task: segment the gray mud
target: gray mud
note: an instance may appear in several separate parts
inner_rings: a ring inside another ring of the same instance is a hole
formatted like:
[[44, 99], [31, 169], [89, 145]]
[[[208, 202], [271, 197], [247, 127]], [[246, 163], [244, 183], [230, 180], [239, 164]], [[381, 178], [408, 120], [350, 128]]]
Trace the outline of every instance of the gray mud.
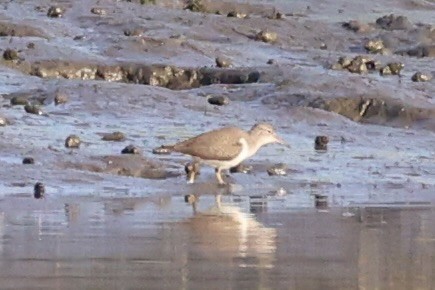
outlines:
[[[406, 1], [259, 1], [201, 1], [200, 12], [185, 10], [182, 1], [156, 0], [156, 4], [142, 4], [138, 1], [57, 1], [66, 10], [62, 18], [46, 17], [52, 0], [0, 2], [0, 116], [8, 121], [0, 129], [0, 280], [3, 288], [32, 288], [55, 289], [76, 288], [265, 289], [434, 289], [434, 247], [435, 155], [435, 63], [434, 2], [430, 0]], [[196, 184], [186, 185], [184, 166], [190, 159], [179, 155], [153, 155], [151, 149], [226, 125], [236, 125], [248, 130], [255, 122], [270, 121], [292, 149], [269, 145], [247, 162], [253, 168], [250, 174], [228, 174], [229, 188], [218, 188], [211, 168], [202, 168]], [[330, 69], [340, 56], [354, 57], [361, 54], [382, 63], [400, 62], [405, 65], [400, 75], [381, 76], [377, 71], [360, 74]], [[368, 54], [363, 47], [371, 39], [382, 39], [390, 54]], [[285, 176], [268, 176], [268, 167], [283, 162], [289, 173]], [[314, 151], [315, 136], [329, 136], [328, 151]], [[33, 199], [33, 185], [39, 181], [45, 183], [46, 195], [42, 200]], [[40, 107], [41, 115], [26, 112], [23, 105], [11, 105], [18, 99]], [[72, 134], [79, 136], [82, 142], [79, 148], [64, 148], [65, 139]], [[208, 104], [210, 96], [226, 96], [230, 102], [222, 107]], [[259, 31], [277, 32], [277, 40], [268, 42], [258, 38]], [[126, 137], [119, 141], [104, 141], [101, 136], [121, 131]], [[410, 79], [418, 71], [433, 76], [428, 82], [414, 82]], [[136, 146], [141, 154], [121, 154], [122, 149], [131, 144]], [[390, 14], [406, 16], [392, 22], [376, 20]], [[230, 61], [231, 68], [217, 68], [216, 57]], [[184, 203], [184, 195], [198, 195], [198, 202], [193, 205]], [[2, 58], [7, 48], [17, 52], [16, 59]], [[359, 21], [358, 30], [342, 26], [351, 20]], [[33, 157], [36, 164], [22, 164], [23, 157]], [[100, 15], [91, 13], [91, 8], [102, 8], [107, 13]], [[65, 96], [65, 103], [57, 104], [58, 96]]]

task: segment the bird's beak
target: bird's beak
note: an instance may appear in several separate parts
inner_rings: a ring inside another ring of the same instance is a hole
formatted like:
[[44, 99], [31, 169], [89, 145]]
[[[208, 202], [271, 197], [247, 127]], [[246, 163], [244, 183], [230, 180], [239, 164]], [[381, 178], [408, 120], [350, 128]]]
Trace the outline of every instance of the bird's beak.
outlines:
[[276, 142], [283, 145], [288, 148], [292, 148], [290, 146], [284, 139], [277, 135], [273, 136], [275, 137]]

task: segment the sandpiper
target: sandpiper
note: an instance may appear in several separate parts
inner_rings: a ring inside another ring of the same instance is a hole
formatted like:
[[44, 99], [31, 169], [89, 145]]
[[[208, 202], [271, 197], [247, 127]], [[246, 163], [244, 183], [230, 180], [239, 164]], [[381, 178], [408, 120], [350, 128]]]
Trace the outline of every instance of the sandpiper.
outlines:
[[[225, 183], [221, 175], [221, 171], [235, 166], [239, 164], [244, 160], [252, 156], [263, 146], [272, 143], [286, 144], [282, 138], [277, 135], [274, 129], [270, 124], [263, 123], [256, 124], [247, 132], [237, 127], [226, 127], [210, 131], [170, 146], [161, 146], [169, 150], [192, 156], [194, 163], [205, 164], [215, 168], [216, 177], [220, 185]], [[190, 174], [189, 183], [193, 183], [195, 174]]]

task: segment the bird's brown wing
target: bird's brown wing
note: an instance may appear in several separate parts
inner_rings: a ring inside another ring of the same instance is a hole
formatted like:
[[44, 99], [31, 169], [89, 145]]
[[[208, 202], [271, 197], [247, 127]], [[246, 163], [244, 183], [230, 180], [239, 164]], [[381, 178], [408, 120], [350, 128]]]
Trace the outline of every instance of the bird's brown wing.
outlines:
[[227, 127], [225, 128], [219, 129], [204, 133], [192, 138], [178, 143], [173, 146], [173, 151], [179, 152], [204, 159], [213, 160], [231, 160], [239, 154], [241, 150], [241, 145], [237, 143], [241, 137], [247, 138], [248, 133], [236, 127]]

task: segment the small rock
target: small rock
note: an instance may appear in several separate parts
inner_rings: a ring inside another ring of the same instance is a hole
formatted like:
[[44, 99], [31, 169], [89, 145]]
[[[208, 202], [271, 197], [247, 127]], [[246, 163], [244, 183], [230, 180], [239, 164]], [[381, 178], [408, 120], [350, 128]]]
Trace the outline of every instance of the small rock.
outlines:
[[278, 62], [274, 59], [269, 59], [267, 62], [267, 64], [272, 65], [276, 65], [277, 63]]
[[55, 18], [59, 18], [62, 17], [65, 11], [63, 8], [55, 6], [51, 6], [48, 10], [47, 15], [49, 17]]
[[365, 63], [368, 70], [379, 70], [381, 65], [381, 63], [377, 61], [373, 60], [370, 60]]
[[105, 141], [121, 141], [125, 140], [125, 135], [121, 132], [117, 131], [112, 133], [107, 133], [103, 135], [102, 140]]
[[326, 43], [322, 43], [324, 42], [321, 43], [319, 48], [322, 50], [326, 50], [328, 48]]
[[227, 15], [227, 17], [233, 17], [242, 19], [247, 17], [247, 14], [246, 13], [242, 13], [234, 11], [230, 11]]
[[241, 164], [238, 165], [230, 168], [230, 173], [243, 173], [247, 174], [251, 172], [253, 168], [253, 167], [249, 165], [245, 165], [241, 163]]
[[24, 159], [23, 157], [22, 164], [34, 164], [34, 158], [30, 157], [25, 157]]
[[80, 138], [76, 135], [70, 135], [66, 138], [65, 143], [65, 147], [68, 148], [79, 148], [81, 142]]
[[16, 50], [10, 49], [9, 48], [5, 50], [3, 54], [3, 58], [6, 60], [12, 61], [13, 60], [17, 60], [19, 57], [18, 52]]
[[29, 49], [34, 49], [35, 47], [35, 43], [31, 42], [29, 42], [26, 47]]
[[391, 63], [387, 64], [390, 68], [392, 74], [395, 75], [400, 75], [401, 70], [404, 68], [404, 64], [402, 63]]
[[343, 27], [349, 30], [359, 33], [363, 33], [368, 32], [372, 30], [372, 28], [370, 25], [366, 24], [360, 22], [355, 20], [351, 20], [351, 21], [343, 23], [342, 26]]
[[140, 152], [138, 148], [136, 146], [132, 145], [129, 145], [125, 147], [121, 152], [121, 154], [139, 154]]
[[366, 73], [367, 71], [367, 67], [365, 63], [365, 60], [361, 57], [355, 57], [351, 62], [351, 63], [347, 68], [348, 71], [352, 73], [360, 73], [358, 74]]
[[329, 141], [329, 138], [326, 136], [316, 136], [315, 139], [314, 146], [315, 150], [327, 150], [327, 145]]
[[196, 202], [197, 200], [196, 196], [193, 194], [188, 194], [184, 196], [184, 199], [186, 203], [192, 204]]
[[208, 98], [208, 103], [209, 103], [213, 105], [223, 106], [224, 105], [228, 105], [230, 101], [228, 97], [226, 96], [213, 96]]
[[381, 39], [376, 39], [374, 40], [369, 40], [364, 46], [367, 51], [371, 53], [380, 53], [385, 48], [384, 43]]
[[144, 32], [144, 30], [140, 28], [136, 28], [132, 30], [128, 29], [124, 30], [124, 35], [127, 36], [142, 36]]
[[102, 8], [99, 8], [95, 7], [90, 10], [90, 11], [92, 14], [101, 15], [106, 15], [106, 10]]
[[24, 96], [16, 96], [12, 97], [10, 101], [11, 105], [27, 105], [28, 103], [28, 98]]
[[55, 105], [58, 105], [63, 104], [68, 102], [68, 97], [66, 95], [62, 94], [56, 94], [55, 98], [54, 99]]
[[255, 40], [262, 41], [268, 43], [275, 42], [277, 39], [277, 33], [263, 30], [259, 32], [258, 32], [255, 37]]
[[152, 151], [153, 154], [162, 155], [169, 155], [172, 151], [168, 148], [166, 146], [162, 145], [161, 147], [156, 148], [155, 147]]
[[217, 67], [224, 68], [226, 68], [232, 66], [232, 64], [231, 60], [228, 59], [223, 57], [217, 57], [215, 60]]
[[41, 106], [30, 104], [26, 104], [24, 107], [24, 109], [27, 113], [39, 115], [42, 115], [43, 113], [40, 107]]
[[274, 11], [272, 15], [268, 16], [269, 19], [274, 19], [278, 20], [286, 18], [284, 17], [286, 16], [282, 13], [278, 11]]
[[208, 12], [206, 7], [205, 6], [202, 2], [202, 0], [188, 0], [186, 5], [184, 8], [184, 10], [189, 10], [193, 12], [201, 12], [205, 13]]
[[37, 182], [34, 186], [34, 197], [35, 199], [39, 199], [44, 198], [45, 192], [45, 187], [43, 183], [39, 182]]
[[8, 120], [4, 117], [0, 117], [0, 127], [3, 127], [9, 124]]
[[327, 196], [318, 194], [315, 194], [314, 197], [314, 202], [315, 208], [320, 209], [327, 209], [328, 207], [328, 203]]
[[351, 65], [352, 61], [352, 59], [344, 56], [340, 57], [339, 56], [338, 63], [343, 67], [341, 68], [346, 68]]
[[411, 78], [412, 81], [415, 82], [425, 82], [431, 80], [431, 76], [430, 75], [419, 72], [416, 72]]
[[339, 64], [339, 63], [335, 63], [331, 65], [330, 69], [335, 70], [341, 70], [343, 69], [342, 65]]
[[377, 19], [376, 24], [382, 28], [388, 30], [406, 30], [413, 27], [412, 26], [412, 25], [408, 18], [404, 16], [396, 16], [393, 14], [389, 14], [391, 15], [386, 15]]
[[384, 76], [387, 75], [400, 75], [401, 70], [403, 69], [404, 65], [403, 63], [389, 63], [384, 67], [380, 69], [380, 75]]
[[287, 170], [288, 168], [286, 164], [282, 163], [279, 163], [274, 165], [268, 169], [267, 168], [267, 172], [269, 176], [273, 176], [277, 175], [279, 176], [283, 176], [287, 175]]

